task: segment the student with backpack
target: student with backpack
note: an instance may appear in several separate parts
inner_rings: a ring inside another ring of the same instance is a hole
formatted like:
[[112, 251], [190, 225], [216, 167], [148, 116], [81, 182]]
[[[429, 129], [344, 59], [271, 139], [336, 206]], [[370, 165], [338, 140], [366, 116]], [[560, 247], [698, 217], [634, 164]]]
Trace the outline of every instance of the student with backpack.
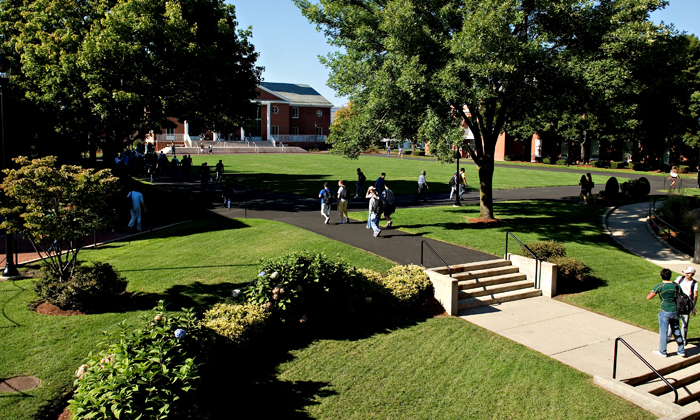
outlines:
[[658, 316], [660, 336], [659, 337], [659, 346], [658, 350], [653, 350], [652, 353], [661, 357], [667, 357], [667, 340], [668, 330], [670, 327], [678, 345], [677, 354], [685, 358], [685, 349], [679, 326], [679, 322], [676, 302], [678, 289], [677, 285], [671, 282], [671, 272], [668, 268], [660, 271], [662, 282], [654, 286], [652, 290], [647, 295], [646, 299], [651, 300], [654, 296], [658, 295], [661, 301], [661, 305]]
[[340, 218], [340, 224], [349, 223], [349, 219], [347, 211], [348, 201], [348, 196], [347, 189], [344, 185], [344, 180], [339, 180], [338, 184], [339, 188], [337, 195], [338, 202], [337, 206], [337, 210], [339, 214]]
[[[691, 303], [690, 313], [681, 313], [687, 311], [682, 311], [678, 308], [679, 316], [680, 328], [684, 346], [687, 345], [687, 331], [691, 312], [694, 316], [696, 313], [695, 307], [698, 296], [698, 284], [693, 278], [696, 271], [694, 267], [688, 267], [682, 272], [685, 276], [678, 276], [674, 281], [679, 287], [680, 291], [690, 298], [688, 299]], [[669, 337], [672, 341], [673, 338], [669, 330]]]
[[378, 226], [379, 221], [379, 217], [383, 210], [381, 200], [374, 186], [370, 186], [368, 189], [367, 195], [370, 199], [369, 206], [369, 217], [370, 225], [373, 231], [373, 236], [376, 237], [380, 236], [381, 231]]
[[333, 195], [332, 191], [328, 187], [328, 182], [324, 182], [324, 187], [319, 193], [319, 198], [321, 198], [321, 213], [324, 218], [324, 224], [328, 224], [330, 221], [330, 216], [332, 200]]

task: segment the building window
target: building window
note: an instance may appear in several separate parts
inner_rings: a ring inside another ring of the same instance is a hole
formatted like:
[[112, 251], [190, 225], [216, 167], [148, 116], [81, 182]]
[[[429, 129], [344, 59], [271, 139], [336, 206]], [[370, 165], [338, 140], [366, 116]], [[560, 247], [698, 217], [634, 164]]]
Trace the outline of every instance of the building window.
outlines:
[[320, 118], [320, 116], [321, 118], [323, 114], [322, 110], [317, 110], [316, 112], [316, 116]]
[[299, 135], [299, 127], [291, 127], [291, 134], [294, 135]]
[[292, 107], [292, 118], [299, 118], [299, 108], [297, 107]]
[[321, 127], [316, 127], [316, 135], [319, 136], [323, 135], [323, 128]]
[[279, 112], [279, 108], [276, 106], [272, 106], [271, 109], [272, 114], [277, 114]]
[[175, 129], [173, 128], [167, 128], [166, 131], [166, 135], [174, 135], [175, 133]]
[[273, 125], [271, 127], [271, 135], [279, 135], [279, 126]]

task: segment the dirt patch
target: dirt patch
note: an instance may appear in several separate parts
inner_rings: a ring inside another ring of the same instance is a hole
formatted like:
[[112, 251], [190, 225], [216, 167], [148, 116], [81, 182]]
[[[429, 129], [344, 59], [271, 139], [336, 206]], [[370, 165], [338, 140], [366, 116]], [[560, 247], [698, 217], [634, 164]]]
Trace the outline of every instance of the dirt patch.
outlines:
[[57, 316], [65, 316], [84, 315], [84, 313], [80, 311], [74, 310], [63, 310], [59, 308], [54, 305], [47, 302], [43, 302], [36, 306], [35, 311], [40, 314], [44, 315]]
[[71, 416], [71, 413], [67, 407], [59, 416], [57, 420], [70, 420]]
[[500, 219], [478, 218], [471, 218], [467, 221], [472, 225], [469, 227], [476, 228], [490, 228], [499, 226], [503, 223]]
[[448, 317], [450, 316], [445, 310], [439, 301], [435, 298], [431, 297], [424, 302], [422, 306], [423, 311], [425, 312], [426, 316], [431, 317]]

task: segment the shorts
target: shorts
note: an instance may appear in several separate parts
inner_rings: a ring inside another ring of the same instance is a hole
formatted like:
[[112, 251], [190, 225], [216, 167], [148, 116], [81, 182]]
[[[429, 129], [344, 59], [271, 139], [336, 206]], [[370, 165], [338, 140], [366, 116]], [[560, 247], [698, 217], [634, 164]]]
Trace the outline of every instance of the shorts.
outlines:
[[338, 201], [337, 206], [337, 211], [341, 214], [347, 213], [348, 201]]
[[331, 208], [330, 204], [321, 204], [321, 210], [322, 214], [330, 216]]

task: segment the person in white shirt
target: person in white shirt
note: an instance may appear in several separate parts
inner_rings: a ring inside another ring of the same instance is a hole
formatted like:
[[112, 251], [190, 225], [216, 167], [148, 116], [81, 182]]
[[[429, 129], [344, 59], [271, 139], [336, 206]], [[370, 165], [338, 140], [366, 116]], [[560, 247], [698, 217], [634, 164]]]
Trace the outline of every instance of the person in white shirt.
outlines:
[[[691, 314], [696, 315], [695, 304], [697, 303], [698, 295], [698, 283], [693, 278], [696, 271], [694, 267], [687, 267], [687, 269], [681, 272], [685, 275], [683, 276], [678, 276], [674, 282], [678, 284], [683, 292], [690, 297], [693, 302], [693, 310]], [[686, 338], [690, 315], [679, 315], [681, 327], [681, 332], [684, 344], [685, 345], [688, 343]]]
[[348, 201], [348, 194], [347, 189], [344, 185], [344, 180], [338, 180], [339, 189], [337, 195], [338, 200], [337, 205], [337, 210], [340, 216], [340, 224], [349, 223], [349, 219], [347, 211]]

